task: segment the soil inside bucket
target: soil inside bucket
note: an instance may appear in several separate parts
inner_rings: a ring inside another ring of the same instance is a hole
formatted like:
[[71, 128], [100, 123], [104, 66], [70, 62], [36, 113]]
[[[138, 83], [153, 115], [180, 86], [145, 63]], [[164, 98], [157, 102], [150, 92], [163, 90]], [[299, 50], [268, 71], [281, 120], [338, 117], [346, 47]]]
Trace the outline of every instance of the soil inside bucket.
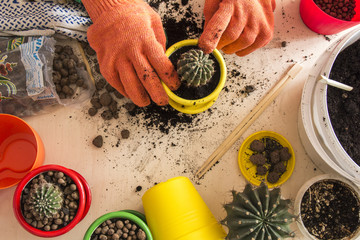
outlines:
[[[215, 70], [214, 74], [208, 83], [202, 86], [196, 87], [188, 87], [183, 81], [181, 84], [178, 90], [174, 91], [175, 94], [180, 97], [185, 99], [192, 100], [200, 99], [205, 97], [212, 93], [214, 91], [218, 84], [220, 79], [220, 67], [218, 62], [213, 54], [210, 54], [209, 58], [214, 60], [214, 70]], [[181, 55], [183, 53], [191, 49], [200, 49], [199, 47], [195, 46], [185, 46], [175, 51], [169, 58], [175, 67], [176, 68], [178, 59]]]
[[327, 98], [328, 110], [332, 126], [339, 141], [344, 149], [356, 164], [360, 166], [360, 134], [358, 134], [358, 129], [360, 129], [360, 39], [339, 53], [331, 69], [330, 78], [353, 87], [353, 91], [347, 91], [328, 86], [327, 91]]
[[320, 239], [342, 239], [345, 237], [351, 237], [359, 227], [359, 199], [349, 186], [339, 181], [331, 179], [327, 179], [314, 183], [305, 193], [302, 199], [300, 209], [301, 207], [301, 217], [304, 224], [309, 233]]

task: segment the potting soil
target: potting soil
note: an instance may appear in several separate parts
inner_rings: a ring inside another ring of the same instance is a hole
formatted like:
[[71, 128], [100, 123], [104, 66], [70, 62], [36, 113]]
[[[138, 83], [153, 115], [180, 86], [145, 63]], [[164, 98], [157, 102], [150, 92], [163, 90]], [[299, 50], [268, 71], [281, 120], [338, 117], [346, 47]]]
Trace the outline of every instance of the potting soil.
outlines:
[[356, 41], [356, 42], [340, 52], [335, 61], [331, 70], [330, 78], [353, 87], [353, 91], [347, 91], [332, 87], [327, 87], [327, 98], [328, 110], [332, 126], [339, 141], [344, 149], [356, 164], [360, 166], [360, 136], [358, 133], [358, 129], [360, 129], [360, 40]]
[[350, 188], [338, 181], [329, 179], [315, 183], [306, 191], [301, 202], [301, 217], [304, 225], [308, 232], [320, 239], [342, 239], [345, 237], [349, 237], [356, 231], [359, 226], [359, 200], [350, 189]]

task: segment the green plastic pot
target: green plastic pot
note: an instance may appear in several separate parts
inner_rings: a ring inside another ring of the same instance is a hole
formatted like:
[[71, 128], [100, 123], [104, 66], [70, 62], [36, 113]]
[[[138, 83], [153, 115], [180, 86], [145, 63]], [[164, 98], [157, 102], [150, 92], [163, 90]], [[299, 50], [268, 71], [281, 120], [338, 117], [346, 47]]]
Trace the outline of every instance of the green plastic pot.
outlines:
[[100, 225], [107, 220], [117, 218], [126, 219], [130, 220], [140, 227], [145, 233], [147, 238], [147, 240], [153, 240], [153, 238], [150, 230], [148, 226], [147, 225], [145, 216], [141, 213], [134, 210], [120, 210], [122, 211], [111, 212], [103, 215], [95, 220], [90, 226], [86, 232], [84, 237], [83, 240], [90, 240], [93, 233], [97, 228]]

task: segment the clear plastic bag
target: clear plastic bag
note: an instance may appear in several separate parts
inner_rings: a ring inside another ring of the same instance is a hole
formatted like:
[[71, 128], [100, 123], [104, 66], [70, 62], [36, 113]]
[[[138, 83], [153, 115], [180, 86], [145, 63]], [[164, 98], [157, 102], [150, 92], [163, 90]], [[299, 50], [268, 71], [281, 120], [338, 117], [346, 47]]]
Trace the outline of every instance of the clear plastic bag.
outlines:
[[52, 106], [59, 103], [55, 90], [51, 81], [51, 75], [52, 61], [55, 43], [54, 39], [46, 37], [34, 38], [36, 37], [16, 37], [12, 38], [0, 38], [0, 98], [0, 112], [11, 114], [21, 117], [23, 116], [34, 115], [43, 110], [45, 106]]
[[[89, 99], [93, 93], [95, 89], [92, 78], [84, 66], [86, 61], [81, 54], [80, 44], [74, 40], [55, 40], [54, 38], [41, 36], [43, 37], [24, 37], [0, 38], [0, 112], [15, 115], [21, 117], [47, 113], [61, 106], [77, 105]], [[54, 82], [54, 61], [60, 57], [56, 50], [56, 46], [63, 44], [64, 41], [69, 48], [74, 49], [73, 54], [77, 60], [75, 65], [72, 70], [83, 81], [83, 85], [67, 83]], [[66, 84], [66, 89], [73, 89], [71, 94], [64, 96], [60, 93]], [[69, 41], [74, 45], [70, 46]]]

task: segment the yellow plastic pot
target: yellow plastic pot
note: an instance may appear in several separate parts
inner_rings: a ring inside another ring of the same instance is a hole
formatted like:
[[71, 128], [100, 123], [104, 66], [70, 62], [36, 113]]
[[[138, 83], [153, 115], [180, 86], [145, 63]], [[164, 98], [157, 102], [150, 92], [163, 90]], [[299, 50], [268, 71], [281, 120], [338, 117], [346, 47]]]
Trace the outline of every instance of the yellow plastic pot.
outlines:
[[[227, 71], [225, 62], [220, 52], [216, 48], [212, 53], [216, 59], [219, 64], [220, 68], [220, 78], [219, 82], [217, 86], [213, 92], [207, 96], [203, 98], [194, 100], [185, 99], [178, 96], [173, 92], [162, 82], [164, 88], [166, 92], [169, 97], [169, 103], [172, 107], [178, 111], [188, 114], [196, 114], [202, 112], [206, 110], [212, 106], [216, 100], [225, 84]], [[189, 39], [175, 43], [171, 47], [167, 49], [166, 54], [169, 57], [177, 50], [182, 47], [187, 46], [197, 46], [199, 40], [195, 39]]]
[[217, 221], [189, 179], [185, 177], [176, 177], [164, 182], [158, 184], [150, 189], [143, 195], [142, 200], [147, 223], [155, 240], [217, 240], [224, 239], [226, 235], [221, 225]]
[[[279, 134], [275, 132], [271, 131], [260, 131], [252, 134], [245, 139], [241, 146], [239, 150], [238, 157], [238, 161], [239, 167], [243, 175], [248, 181], [254, 185], [259, 186], [263, 180], [267, 184], [269, 188], [277, 187], [284, 183], [289, 179], [292, 174], [294, 170], [295, 164], [295, 153], [290, 143], [286, 138]], [[250, 148], [250, 144], [255, 140], [260, 140], [263, 138], [270, 138], [275, 140], [280, 143], [283, 147], [287, 147], [289, 150], [290, 155], [291, 153], [291, 158], [287, 161], [285, 174], [284, 172], [276, 183], [270, 183], [266, 180], [267, 174], [263, 176], [257, 175], [257, 171], [256, 166], [250, 160], [250, 156], [254, 153]]]

